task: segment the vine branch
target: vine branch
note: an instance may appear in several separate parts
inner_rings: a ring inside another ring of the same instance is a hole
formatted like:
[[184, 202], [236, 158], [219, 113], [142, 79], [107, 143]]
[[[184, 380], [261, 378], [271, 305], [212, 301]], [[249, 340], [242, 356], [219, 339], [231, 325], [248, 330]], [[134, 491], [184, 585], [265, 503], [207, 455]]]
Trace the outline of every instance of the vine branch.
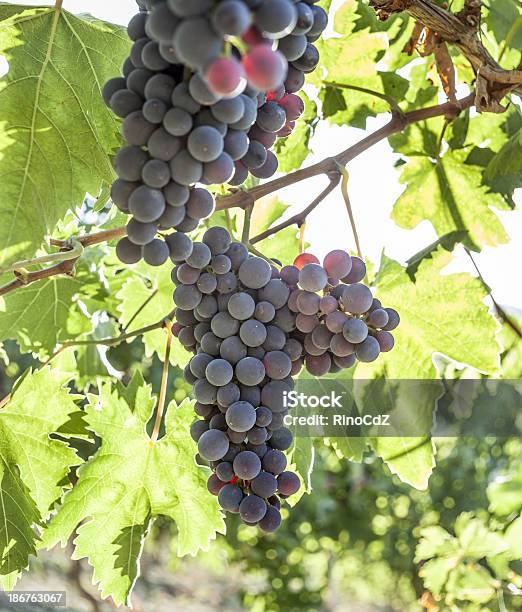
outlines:
[[149, 332], [166, 327], [171, 323], [175, 315], [175, 309], [170, 313], [157, 322], [148, 326], [130, 332], [126, 332], [116, 337], [98, 340], [97, 339], [72, 341], [63, 342], [59, 350], [79, 346], [100, 345], [109, 347], [116, 346], [126, 341], [143, 335]]
[[[83, 340], [63, 342], [59, 348], [43, 363], [38, 368], [42, 368], [46, 366], [68, 348], [83, 346], [97, 345], [113, 347], [117, 346], [127, 340], [141, 336], [147, 333], [158, 329], [165, 328], [171, 329], [172, 324], [175, 314], [174, 310], [157, 322], [148, 326], [136, 330], [132, 332], [124, 333], [116, 337], [98, 340]], [[0, 410], [10, 401], [11, 393], [0, 400]]]
[[386, 21], [393, 13], [406, 12], [425, 27], [436, 33], [444, 41], [457, 47], [470, 63], [477, 76], [477, 92], [475, 104], [478, 110], [498, 113], [506, 110], [499, 102], [511, 90], [522, 91], [522, 71], [504, 69], [491, 55], [484, 46], [479, 35], [479, 29], [481, 4], [480, 0], [467, 0], [463, 9], [458, 15], [429, 0], [370, 0], [370, 6], [374, 8], [379, 18]]
[[[49, 244], [60, 248], [61, 252], [35, 259], [22, 261], [0, 270], [0, 274], [11, 270], [15, 271], [15, 279], [0, 287], [0, 297], [18, 288], [24, 287], [34, 282], [59, 275], [69, 275], [73, 273], [75, 265], [82, 253], [84, 248], [126, 236], [126, 227], [103, 231], [69, 240], [51, 240]], [[33, 272], [27, 272], [25, 268], [38, 265], [46, 261], [59, 261], [56, 265]], [[76, 247], [79, 252], [74, 252]]]
[[[338, 173], [338, 165], [344, 166], [379, 142], [417, 122], [441, 116], [454, 117], [462, 111], [473, 106], [476, 98], [474, 93], [462, 99], [393, 116], [388, 124], [333, 157], [329, 157], [311, 166], [293, 172], [284, 176], [257, 186], [249, 190], [239, 190], [218, 199], [216, 210], [226, 210], [237, 207], [244, 209], [264, 197], [299, 182], [324, 174]], [[5, 295], [16, 289], [24, 287], [34, 282], [54, 276], [73, 273], [77, 258], [59, 262], [53, 266], [32, 272], [24, 272], [8, 283], [0, 287], [0, 296]], [[126, 233], [126, 227], [121, 227], [75, 238], [84, 248], [124, 237]], [[66, 251], [71, 251], [71, 241], [59, 240], [51, 240], [50, 244]], [[35, 260], [28, 260], [27, 265], [34, 265]]]
[[402, 115], [393, 117], [388, 124], [333, 157], [329, 157], [315, 164], [255, 187], [247, 191], [238, 190], [231, 194], [218, 199], [217, 210], [224, 210], [236, 207], [244, 208], [253, 202], [282, 189], [297, 183], [320, 175], [338, 171], [338, 164], [344, 166], [379, 142], [417, 122], [441, 116], [457, 116], [461, 111], [473, 106], [475, 101], [475, 94], [470, 95], [456, 102], [450, 102], [409, 112]]

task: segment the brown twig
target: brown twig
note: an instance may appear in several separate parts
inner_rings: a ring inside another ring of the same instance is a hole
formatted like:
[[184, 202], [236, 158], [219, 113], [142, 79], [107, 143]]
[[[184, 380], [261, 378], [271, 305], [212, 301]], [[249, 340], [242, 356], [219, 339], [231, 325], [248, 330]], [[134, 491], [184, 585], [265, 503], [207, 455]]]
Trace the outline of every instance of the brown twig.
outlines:
[[471, 252], [466, 248], [465, 250], [474, 267], [479, 279], [488, 293], [496, 310], [498, 315], [502, 321], [511, 328], [514, 333], [522, 340], [522, 331], [506, 312], [499, 304], [494, 297], [491, 289], [485, 280]]
[[306, 219], [311, 212], [316, 209], [323, 200], [336, 188], [339, 183], [340, 177], [340, 172], [335, 173], [331, 173], [329, 184], [304, 210], [275, 226], [270, 228], [251, 239], [249, 243], [253, 244], [257, 243], [293, 225], [300, 227], [305, 223]]

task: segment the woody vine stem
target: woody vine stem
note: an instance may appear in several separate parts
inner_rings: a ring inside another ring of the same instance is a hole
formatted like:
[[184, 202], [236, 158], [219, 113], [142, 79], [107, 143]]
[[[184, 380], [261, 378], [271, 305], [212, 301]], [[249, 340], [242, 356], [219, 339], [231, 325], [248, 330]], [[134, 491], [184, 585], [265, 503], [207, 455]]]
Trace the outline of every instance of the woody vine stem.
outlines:
[[[330, 184], [304, 211], [285, 223], [270, 229], [266, 232], [249, 240], [249, 246], [253, 252], [257, 252], [254, 245], [261, 240], [295, 223], [298, 227], [304, 223], [308, 214], [313, 210], [332, 192], [339, 182], [341, 174], [339, 168], [344, 169], [348, 163], [381, 141], [417, 122], [440, 116], [456, 117], [460, 112], [473, 106], [475, 98], [474, 93], [455, 103], [450, 102], [406, 113], [394, 113], [391, 120], [383, 127], [333, 157], [329, 157], [311, 166], [296, 171], [248, 190], [237, 190], [218, 199], [216, 210], [228, 210], [234, 208], [241, 208], [245, 210], [262, 198], [299, 182], [322, 175], [328, 176]], [[59, 252], [39, 258], [17, 262], [6, 268], [0, 268], [0, 275], [10, 272], [14, 273], [15, 278], [0, 287], [0, 297], [39, 280], [63, 274], [70, 275], [74, 274], [74, 266], [84, 248], [118, 239], [126, 234], [125, 226], [78, 237], [65, 241], [51, 239], [50, 244], [59, 248]], [[52, 266], [31, 272], [27, 268], [44, 264], [53, 262]]]

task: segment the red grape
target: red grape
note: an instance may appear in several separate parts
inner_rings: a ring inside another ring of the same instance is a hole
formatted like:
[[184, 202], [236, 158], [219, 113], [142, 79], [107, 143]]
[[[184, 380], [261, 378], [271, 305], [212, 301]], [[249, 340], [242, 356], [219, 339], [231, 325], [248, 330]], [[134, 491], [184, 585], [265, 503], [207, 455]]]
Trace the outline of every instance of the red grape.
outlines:
[[243, 65], [249, 81], [253, 86], [263, 91], [276, 90], [282, 83], [286, 75], [287, 63], [284, 57], [278, 52], [273, 50], [267, 45], [258, 45], [251, 50], [243, 59]]
[[297, 376], [301, 371], [303, 367], [304, 363], [303, 359], [299, 359], [293, 362], [292, 363], [292, 367], [291, 376]]
[[388, 332], [383, 330], [384, 331], [378, 331], [374, 333], [374, 338], [378, 341], [380, 348], [381, 352], [388, 352], [392, 350], [394, 346], [394, 338], [392, 334]]
[[218, 58], [211, 63], [207, 70], [205, 75], [209, 88], [216, 94], [228, 96], [239, 90], [244, 79], [244, 72], [243, 68], [239, 62], [232, 58]]
[[277, 139], [277, 135], [274, 133], [267, 132], [263, 130], [255, 123], [250, 130], [248, 135], [251, 140], [256, 140], [262, 144], [268, 149], [272, 147]]
[[328, 274], [328, 276], [338, 279], [346, 277], [350, 272], [352, 268], [352, 259], [349, 254], [341, 250], [335, 250], [326, 255], [323, 263], [324, 267]]
[[305, 361], [308, 372], [314, 376], [323, 376], [329, 372], [332, 363], [330, 355], [327, 352], [322, 355], [318, 356], [308, 355]]
[[287, 121], [295, 121], [303, 114], [304, 110], [304, 103], [302, 99], [298, 96], [294, 94], [286, 94], [283, 98], [278, 101], [279, 105], [285, 110], [287, 117]]
[[300, 270], [306, 265], [311, 263], [320, 264], [319, 259], [315, 255], [308, 253], [301, 253], [295, 260], [293, 265]]
[[338, 302], [332, 295], [328, 295], [321, 298], [320, 305], [320, 311], [325, 314], [329, 314], [333, 312], [338, 309]]

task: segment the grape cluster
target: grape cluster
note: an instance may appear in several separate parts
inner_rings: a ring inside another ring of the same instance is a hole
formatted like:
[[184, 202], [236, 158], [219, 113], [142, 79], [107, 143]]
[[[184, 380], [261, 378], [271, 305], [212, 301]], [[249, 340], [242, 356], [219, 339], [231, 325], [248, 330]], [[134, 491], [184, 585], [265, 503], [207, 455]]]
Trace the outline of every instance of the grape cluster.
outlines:
[[281, 521], [280, 508], [281, 500], [299, 491], [300, 481], [296, 474], [286, 470], [287, 460], [283, 451], [289, 449], [293, 441], [291, 432], [284, 426], [285, 409], [284, 394], [293, 390], [292, 363], [295, 346], [289, 335], [295, 328], [295, 316], [287, 307], [290, 289], [271, 265], [262, 258], [250, 256], [243, 245], [232, 241], [229, 233], [221, 227], [213, 227], [206, 232], [201, 242], [192, 243], [188, 240], [175, 253], [180, 264], [173, 270], [172, 277], [175, 284], [174, 299], [177, 308], [175, 332], [183, 345], [195, 353], [185, 371], [185, 378], [192, 384], [196, 400], [195, 411], [200, 418], [191, 427], [192, 438], [198, 443], [199, 455], [210, 464], [213, 472], [208, 481], [209, 491], [217, 496], [221, 507], [228, 512], [239, 513], [244, 522], [270, 532], [278, 528]]
[[158, 231], [191, 232], [214, 211], [214, 198], [207, 190], [195, 185], [242, 185], [250, 173], [257, 178], [267, 179], [277, 171], [278, 161], [271, 149], [278, 137], [288, 137], [304, 109], [303, 100], [295, 94], [303, 87], [306, 72], [314, 71], [320, 58], [313, 44], [327, 25], [327, 14], [311, 0], [296, 2], [289, 0], [137, 0], [141, 11], [129, 22], [128, 33], [133, 43], [121, 77], [112, 79], [103, 87], [104, 100], [116, 115], [123, 119], [123, 135], [127, 143], [117, 154], [115, 164], [118, 177], [112, 188], [112, 199], [121, 211], [132, 215], [125, 238], [118, 243], [117, 252], [123, 262], [131, 264], [143, 258], [151, 265], [161, 265], [168, 259], [171, 249], [170, 241], [157, 238]]
[[362, 260], [340, 250], [335, 250], [326, 255], [322, 267], [316, 256], [306, 253], [299, 255], [293, 265], [285, 267], [280, 271], [280, 277], [292, 288], [287, 306], [296, 316], [296, 328], [291, 335], [294, 348], [292, 373], [297, 374], [304, 365], [311, 375], [321, 376], [353, 367], [357, 361], [374, 362], [382, 352], [391, 351], [394, 345], [394, 337], [390, 332], [397, 328], [401, 319], [394, 309], [384, 308], [379, 300], [373, 297], [371, 290], [361, 282], [366, 277], [366, 266]]

